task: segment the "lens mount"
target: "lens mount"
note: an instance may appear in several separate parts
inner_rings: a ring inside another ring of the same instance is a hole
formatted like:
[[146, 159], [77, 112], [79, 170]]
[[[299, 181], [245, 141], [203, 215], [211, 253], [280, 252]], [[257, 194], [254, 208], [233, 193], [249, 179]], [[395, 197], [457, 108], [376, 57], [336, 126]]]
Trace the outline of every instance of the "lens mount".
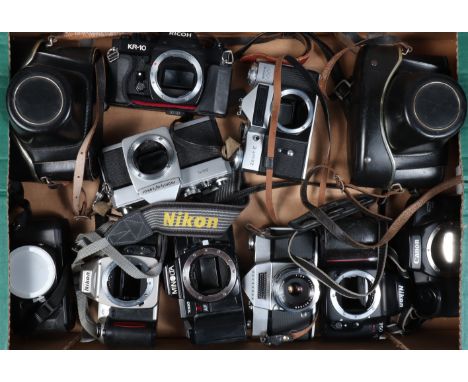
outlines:
[[[347, 312], [341, 305], [338, 300], [338, 293], [334, 290], [330, 288], [330, 299], [333, 307], [342, 317], [353, 321], [357, 321], [369, 318], [377, 309], [380, 304], [381, 300], [381, 289], [379, 284], [373, 293], [374, 294], [372, 303], [370, 307], [364, 312], [359, 314], [355, 314]], [[372, 275], [367, 272], [360, 270], [351, 270], [343, 273], [334, 281], [339, 284], [344, 280], [353, 277], [359, 277], [367, 280], [370, 284], [374, 283], [375, 279]]]
[[318, 281], [313, 277], [302, 269], [294, 267], [288, 267], [279, 272], [274, 278], [272, 290], [276, 301], [280, 307], [287, 311], [299, 311], [310, 310], [317, 302], [320, 296], [320, 287]]
[[[203, 84], [203, 76], [202, 67], [195, 57], [186, 51], [178, 50], [168, 50], [157, 57], [152, 64], [150, 71], [150, 81], [152, 88], [156, 95], [167, 103], [176, 104], [183, 104], [191, 101], [201, 91]], [[196, 83], [192, 90], [178, 97], [172, 97], [164, 93], [163, 89], [159, 83], [158, 78], [159, 69], [164, 60], [170, 59], [171, 58], [178, 58], [186, 61], [194, 67], [197, 78]]]
[[297, 135], [301, 133], [311, 126], [313, 123], [314, 118], [314, 114], [313, 109], [314, 109], [313, 104], [310, 98], [304, 91], [298, 89], [288, 88], [290, 89], [285, 89], [281, 91], [281, 98], [288, 96], [294, 96], [300, 98], [304, 103], [307, 109], [307, 117], [305, 121], [299, 126], [294, 128], [290, 128], [283, 126], [279, 121], [277, 126], [279, 130], [285, 133], [290, 134]]
[[[446, 223], [444, 224], [440, 224], [436, 227], [433, 230], [429, 236], [426, 247], [426, 252], [429, 265], [433, 270], [434, 272], [446, 275], [457, 274], [459, 267], [459, 248], [457, 245], [460, 239], [460, 233], [455, 225], [450, 223]], [[449, 258], [442, 253], [447, 263], [452, 263], [455, 265], [452, 270], [442, 269], [438, 265], [434, 255], [437, 255], [436, 250], [438, 249], [442, 251], [453, 251], [453, 258]], [[442, 248], [433, 248], [439, 234], [446, 234], [451, 233], [454, 237], [450, 239], [457, 241], [455, 242], [447, 242], [447, 245], [444, 240], [438, 246], [442, 245]], [[451, 248], [447, 248], [446, 245], [451, 246]]]
[[[185, 263], [182, 270], [182, 278], [185, 289], [195, 298], [201, 302], [205, 302], [208, 303], [218, 301], [229, 295], [236, 284], [237, 278], [237, 270], [234, 262], [228, 254], [218, 248], [206, 247], [195, 251], [189, 257]], [[223, 289], [216, 293], [208, 295], [205, 295], [196, 290], [192, 285], [190, 276], [191, 268], [195, 261], [202, 256], [212, 256], [217, 257], [227, 265], [230, 275], [230, 279], [228, 284]]]
[[[129, 308], [143, 305], [145, 301], [151, 294], [153, 290], [154, 286], [154, 282], [153, 278], [148, 278], [139, 280], [140, 282], [145, 281], [146, 285], [145, 291], [142, 293], [140, 297], [134, 300], [122, 300], [113, 296], [109, 289], [108, 284], [109, 278], [114, 270], [118, 266], [115, 262], [111, 262], [107, 268], [103, 272], [101, 280], [101, 288], [107, 299], [111, 302], [116, 306], [125, 308]], [[142, 271], [144, 272], [148, 271], [148, 266], [142, 261], [134, 257], [130, 257], [128, 258], [135, 266], [139, 266]], [[125, 276], [131, 278], [130, 274]], [[121, 272], [124, 272], [123, 268]]]
[[[155, 180], [165, 175], [169, 170], [173, 164], [175, 159], [175, 154], [174, 150], [172, 146], [167, 139], [160, 135], [152, 134], [142, 135], [133, 141], [128, 151], [127, 156], [127, 164], [128, 168], [133, 174], [139, 178], [146, 180]], [[135, 156], [138, 149], [141, 145], [148, 141], [152, 141], [157, 143], [161, 145], [165, 149], [167, 156], [167, 163], [165, 167], [161, 170], [155, 173], [149, 174], [142, 172], [138, 166], [135, 160]]]

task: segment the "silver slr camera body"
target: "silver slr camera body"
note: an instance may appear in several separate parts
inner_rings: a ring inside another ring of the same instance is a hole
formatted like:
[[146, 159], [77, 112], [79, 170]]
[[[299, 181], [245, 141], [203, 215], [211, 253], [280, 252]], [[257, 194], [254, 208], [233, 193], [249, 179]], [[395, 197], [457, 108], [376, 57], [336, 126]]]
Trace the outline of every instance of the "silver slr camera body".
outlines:
[[[316, 305], [320, 296], [320, 286], [316, 279], [293, 263], [290, 259], [287, 250], [288, 238], [281, 238], [273, 240], [256, 236], [250, 239], [250, 247], [255, 250], [255, 265], [243, 279], [243, 288], [250, 301], [253, 312], [252, 335], [263, 338], [276, 335], [287, 334], [293, 331], [299, 331], [311, 326], [311, 330], [305, 337], [310, 338], [314, 337], [315, 327], [314, 323], [316, 312]], [[315, 263], [318, 261], [317, 242], [317, 237], [311, 233], [298, 235], [292, 246], [292, 252]], [[283, 234], [289, 232], [289, 228], [270, 228], [271, 231]]]
[[120, 209], [163, 201], [174, 201], [182, 190], [184, 197], [203, 192], [209, 192], [218, 188], [231, 174], [231, 165], [213, 147], [222, 147], [222, 140], [215, 120], [208, 117], [204, 117], [193, 121], [176, 125], [171, 133], [170, 129], [166, 127], [161, 127], [123, 139], [120, 143], [104, 148], [101, 163], [103, 178], [111, 195], [111, 202], [115, 208]]

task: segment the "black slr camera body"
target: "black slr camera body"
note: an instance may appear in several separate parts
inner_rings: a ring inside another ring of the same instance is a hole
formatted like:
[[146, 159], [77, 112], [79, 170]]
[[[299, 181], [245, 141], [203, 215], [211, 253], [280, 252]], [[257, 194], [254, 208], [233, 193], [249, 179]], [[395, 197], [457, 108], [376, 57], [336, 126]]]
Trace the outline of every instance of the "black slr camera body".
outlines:
[[175, 260], [168, 263], [164, 270], [164, 277], [165, 289], [170, 296], [178, 298], [181, 317], [184, 322], [188, 338], [195, 344], [203, 344], [229, 342], [244, 340], [246, 336], [246, 327], [240, 280], [232, 233], [231, 229], [222, 240], [208, 240], [180, 237], [174, 238], [175, 254]]
[[[272, 240], [259, 236], [255, 236], [250, 239], [250, 248], [255, 250], [255, 265], [246, 275], [243, 280], [243, 288], [251, 303], [253, 316], [252, 325], [252, 335], [264, 341], [274, 343], [283, 341], [283, 336], [288, 336], [292, 332], [303, 332], [302, 340], [313, 338], [315, 333], [315, 321], [318, 301], [321, 293], [318, 281], [291, 261], [288, 251], [288, 238], [279, 237]], [[318, 260], [318, 238], [314, 231], [298, 234], [293, 242], [291, 250], [294, 254], [316, 264]], [[288, 228], [276, 227], [270, 229], [270, 233], [280, 236], [292, 234], [292, 230]]]
[[74, 328], [76, 320], [76, 313], [74, 293], [70, 267], [72, 258], [69, 249], [71, 245], [70, 236], [70, 230], [67, 220], [55, 217], [29, 218], [25, 223], [14, 228], [10, 235], [11, 246], [10, 260], [11, 323], [14, 332], [24, 334], [34, 331], [68, 331]]
[[412, 289], [412, 303], [418, 314], [423, 318], [440, 317], [453, 317], [459, 315], [459, 305], [458, 301], [460, 252], [460, 196], [444, 196], [434, 198], [421, 207], [395, 238], [392, 245], [397, 251], [401, 264], [411, 272], [414, 285]]
[[211, 41], [209, 46], [204, 46], [194, 33], [184, 32], [180, 33], [162, 33], [156, 38], [139, 35], [123, 37], [113, 41], [113, 47], [107, 53], [110, 71], [108, 103], [119, 106], [154, 109], [162, 109], [174, 114], [193, 113], [203, 115], [224, 116], [227, 111], [232, 69], [232, 52], [227, 50], [219, 42]]
[[[72, 180], [78, 152], [95, 119], [96, 86], [97, 86], [95, 67], [99, 54], [94, 48], [47, 48], [37, 52], [31, 62], [17, 72], [10, 81], [7, 96], [7, 104], [11, 125], [19, 146], [19, 153], [23, 156], [31, 174], [35, 180]], [[98, 148], [101, 142], [102, 128], [99, 123], [88, 152], [85, 176], [93, 179], [98, 173], [97, 162]]]
[[[322, 326], [322, 334], [327, 337], [337, 338], [378, 337], [382, 334], [389, 323], [390, 317], [396, 315], [408, 305], [407, 286], [405, 280], [396, 273], [390, 272], [387, 268], [376, 290], [368, 296], [354, 299], [344, 297], [334, 290], [327, 287], [324, 303], [324, 315], [325, 319]], [[338, 284], [357, 293], [366, 294], [375, 280], [378, 250], [370, 250], [356, 249], [334, 238], [327, 230], [321, 236], [321, 248], [320, 255], [323, 268], [332, 279]], [[354, 239], [363, 243], [372, 244], [378, 242], [380, 231], [384, 232], [382, 225], [371, 218], [365, 217], [357, 218], [345, 218], [340, 225]]]
[[457, 82], [448, 75], [448, 67], [446, 57], [417, 57], [410, 54], [403, 56], [400, 48], [395, 46], [376, 46], [369, 45], [360, 50], [355, 67], [349, 110], [349, 158], [353, 184], [388, 189], [393, 185], [399, 183], [404, 187], [413, 188], [428, 187], [442, 181], [447, 160], [447, 141], [457, 133], [463, 124], [466, 114], [466, 99], [463, 91]]
[[[304, 179], [309, 157], [309, 151], [315, 118], [316, 102], [317, 97], [310, 85], [295, 68], [284, 65], [282, 68], [281, 103], [276, 138], [275, 155], [273, 167], [273, 175], [279, 178], [295, 180]], [[265, 175], [266, 168], [269, 128], [273, 98], [274, 64], [262, 62], [253, 64], [248, 75], [248, 81], [253, 88], [241, 101], [240, 111], [247, 118], [247, 123], [244, 129], [242, 169]], [[313, 79], [318, 80], [318, 73], [309, 71], [310, 75]]]

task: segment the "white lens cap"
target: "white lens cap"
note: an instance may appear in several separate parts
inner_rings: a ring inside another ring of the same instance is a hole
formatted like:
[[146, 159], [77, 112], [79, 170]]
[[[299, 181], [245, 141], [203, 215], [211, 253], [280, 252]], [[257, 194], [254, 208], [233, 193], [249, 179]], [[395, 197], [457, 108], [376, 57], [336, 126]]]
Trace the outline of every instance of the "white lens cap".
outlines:
[[33, 299], [44, 295], [49, 291], [53, 284], [56, 277], [56, 268], [53, 260], [47, 251], [40, 247], [28, 245], [16, 248], [10, 254], [10, 292], [17, 297], [25, 299]]

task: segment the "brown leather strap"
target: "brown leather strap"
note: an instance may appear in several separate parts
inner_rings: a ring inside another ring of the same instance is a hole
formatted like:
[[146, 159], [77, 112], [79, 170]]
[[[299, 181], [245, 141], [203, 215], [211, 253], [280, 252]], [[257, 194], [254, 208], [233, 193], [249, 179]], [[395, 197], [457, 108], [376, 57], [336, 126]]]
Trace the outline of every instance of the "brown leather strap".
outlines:
[[[241, 58], [240, 61], [245, 62], [252, 62], [261, 61], [276, 62], [278, 58], [273, 56], [268, 55], [263, 53], [252, 53]], [[310, 52], [307, 53], [298, 57], [296, 57], [296, 59], [299, 63], [304, 64], [309, 59], [310, 53]], [[287, 60], [283, 60], [281, 64], [288, 65], [288, 61]]]
[[273, 170], [275, 153], [277, 128], [281, 101], [281, 76], [283, 57], [276, 58], [274, 73], [274, 81], [273, 85], [274, 89], [270, 122], [268, 136], [267, 154], [266, 163], [266, 192], [265, 196], [266, 208], [270, 219], [276, 224], [278, 223], [273, 202]]
[[[309, 59], [310, 55], [313, 50], [313, 42], [301, 33], [296, 33], [295, 36], [290, 38], [301, 42], [305, 47], [305, 51], [299, 56], [295, 57], [296, 60], [302, 64], [303, 64]], [[240, 59], [240, 61], [245, 62], [268, 61], [269, 62], [275, 63], [278, 58], [264, 53], [253, 53], [249, 54], [244, 54]], [[288, 65], [288, 61], [283, 59], [282, 65]], [[280, 38], [284, 38], [280, 34]]]
[[[340, 51], [335, 54], [327, 63], [323, 69], [320, 76], [319, 81], [319, 87], [326, 98], [327, 96], [327, 90], [328, 82], [334, 67], [338, 62], [347, 52], [356, 50], [356, 48], [359, 48], [367, 44], [372, 40], [375, 40], [375, 38], [369, 38], [371, 39], [366, 39], [355, 44], [344, 48]], [[398, 45], [405, 50], [405, 54], [413, 49], [406, 43], [399, 41], [392, 43], [388, 43], [384, 45], [393, 46]]]
[[65, 32], [55, 35], [51, 36], [51, 38], [55, 38], [58, 41], [76, 41], [90, 39], [96, 39], [107, 38], [118, 37], [124, 35], [131, 34], [127, 32]]
[[[352, 238], [321, 210], [310, 202], [307, 198], [307, 183], [314, 174], [325, 166], [317, 166], [310, 170], [301, 188], [301, 197], [302, 201], [309, 211], [330, 233], [338, 239], [356, 248], [367, 249], [375, 249], [381, 247], [389, 242], [401, 229], [405, 225], [415, 212], [431, 199], [437, 195], [461, 183], [462, 179], [460, 176], [452, 178], [441, 183], [430, 189], [417, 200], [405, 209], [393, 222], [386, 232], [377, 243], [369, 245], [357, 241]], [[333, 173], [335, 178], [341, 182], [343, 192], [347, 188], [333, 169], [329, 169], [329, 172]], [[392, 193], [402, 192], [394, 190]]]
[[76, 159], [74, 173], [73, 183], [72, 206], [75, 217], [88, 217], [89, 213], [87, 205], [86, 194], [83, 188], [84, 175], [88, 157], [88, 152], [94, 136], [98, 128], [102, 123], [103, 107], [105, 88], [102, 81], [105, 81], [105, 65], [103, 57], [99, 55], [95, 64], [96, 86], [96, 100], [94, 121], [92, 126], [84, 140], [81, 146]]

